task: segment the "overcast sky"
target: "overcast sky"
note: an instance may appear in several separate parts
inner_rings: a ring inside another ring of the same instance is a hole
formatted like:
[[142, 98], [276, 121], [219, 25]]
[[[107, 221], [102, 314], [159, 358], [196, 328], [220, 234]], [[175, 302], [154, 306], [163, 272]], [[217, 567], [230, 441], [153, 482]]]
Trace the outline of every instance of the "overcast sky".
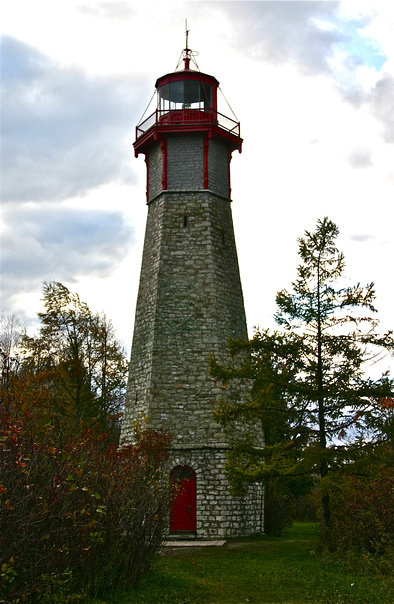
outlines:
[[[224, 94], [241, 123], [244, 145], [242, 154], [233, 154], [232, 168], [233, 215], [249, 331], [256, 325], [272, 327], [276, 291], [289, 287], [296, 276], [298, 238], [307, 229], [314, 229], [317, 219], [328, 215], [341, 229], [338, 244], [345, 254], [348, 283], [375, 281], [382, 327], [393, 328], [394, 76], [394, 3], [389, 1], [255, 2], [164, 2], [65, 0], [3, 0], [1, 13], [3, 110], [2, 123], [2, 311], [18, 313], [30, 325], [40, 307], [42, 281], [60, 280], [98, 312], [103, 310], [113, 321], [120, 339], [130, 348], [146, 218], [144, 161], [133, 157], [134, 130], [152, 95], [156, 78], [175, 69], [184, 43], [185, 17], [190, 30], [189, 46], [198, 52], [199, 69], [216, 77]], [[233, 115], [223, 99], [219, 109], [229, 116]]]

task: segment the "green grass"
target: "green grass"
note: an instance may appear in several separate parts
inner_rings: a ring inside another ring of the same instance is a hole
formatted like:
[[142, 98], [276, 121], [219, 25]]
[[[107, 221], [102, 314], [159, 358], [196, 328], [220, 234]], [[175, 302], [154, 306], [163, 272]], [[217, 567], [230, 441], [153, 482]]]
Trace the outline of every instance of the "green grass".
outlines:
[[344, 604], [391, 603], [394, 599], [389, 590], [389, 581], [387, 577], [379, 577], [366, 572], [352, 570], [333, 556], [321, 556], [315, 553], [316, 529], [312, 523], [296, 523], [283, 538], [256, 537], [230, 540], [222, 547], [204, 547], [192, 549], [173, 550], [164, 554], [155, 564], [149, 576], [137, 587], [126, 592], [115, 594], [104, 602], [124, 604], [224, 604], [303, 603], [307, 602]]

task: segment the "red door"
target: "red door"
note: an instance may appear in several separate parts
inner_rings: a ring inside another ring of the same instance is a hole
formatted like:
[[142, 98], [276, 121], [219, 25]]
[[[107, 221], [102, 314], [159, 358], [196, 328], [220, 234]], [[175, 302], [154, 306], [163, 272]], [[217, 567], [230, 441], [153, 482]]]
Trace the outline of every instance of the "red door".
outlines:
[[196, 531], [196, 476], [194, 472], [190, 467], [184, 466], [178, 466], [172, 470], [170, 480], [172, 485], [177, 491], [171, 504], [170, 529], [171, 532]]

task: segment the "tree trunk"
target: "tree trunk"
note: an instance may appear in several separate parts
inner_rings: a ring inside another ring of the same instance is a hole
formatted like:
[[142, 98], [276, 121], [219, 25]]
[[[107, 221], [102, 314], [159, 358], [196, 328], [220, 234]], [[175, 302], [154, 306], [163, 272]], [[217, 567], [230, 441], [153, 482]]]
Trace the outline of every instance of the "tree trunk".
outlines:
[[321, 498], [322, 508], [323, 523], [325, 528], [329, 527], [330, 519], [330, 510], [329, 499], [329, 495], [328, 493], [324, 493]]
[[[318, 412], [319, 426], [319, 444], [323, 454], [327, 446], [326, 440], [325, 423], [324, 395], [323, 376], [322, 349], [321, 301], [320, 282], [320, 260], [317, 267], [317, 370], [316, 374], [317, 382]], [[324, 526], [328, 528], [330, 519], [329, 495], [326, 491], [322, 496], [322, 513]], [[324, 458], [320, 464], [320, 477], [324, 478], [328, 472], [327, 462]]]

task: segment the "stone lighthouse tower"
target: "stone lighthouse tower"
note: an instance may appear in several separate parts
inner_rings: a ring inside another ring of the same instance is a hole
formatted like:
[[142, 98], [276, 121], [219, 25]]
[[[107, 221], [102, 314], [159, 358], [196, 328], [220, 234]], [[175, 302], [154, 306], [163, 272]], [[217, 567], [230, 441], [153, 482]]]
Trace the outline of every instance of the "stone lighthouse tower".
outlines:
[[135, 155], [144, 154], [147, 171], [147, 198], [148, 212], [132, 348], [122, 440], [132, 440], [132, 420], [146, 416], [150, 428], [171, 433], [169, 480], [178, 481], [182, 487], [171, 509], [169, 533], [206, 538], [227, 537], [261, 531], [262, 505], [261, 485], [256, 485], [243, 497], [233, 497], [225, 473], [226, 453], [231, 445], [231, 437], [214, 421], [213, 413], [218, 402], [227, 392], [209, 376], [209, 354], [215, 354], [221, 363], [228, 360], [228, 337], [248, 338], [231, 213], [230, 163], [233, 150], [241, 151], [240, 123], [219, 113], [217, 107], [218, 81], [212, 76], [191, 68], [192, 53], [187, 47], [183, 52], [183, 69], [160, 77], [157, 81], [157, 110], [136, 128]]

